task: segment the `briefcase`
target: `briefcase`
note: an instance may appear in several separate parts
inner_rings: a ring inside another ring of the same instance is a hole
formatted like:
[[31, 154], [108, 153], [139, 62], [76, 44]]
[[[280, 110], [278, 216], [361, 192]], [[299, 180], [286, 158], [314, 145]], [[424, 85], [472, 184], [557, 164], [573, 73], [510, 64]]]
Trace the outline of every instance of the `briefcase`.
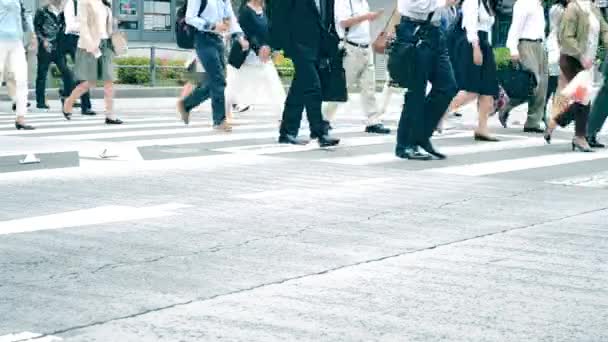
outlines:
[[342, 53], [330, 59], [322, 59], [319, 69], [319, 74], [321, 83], [322, 95], [322, 101], [327, 102], [347, 102], [348, 96], [346, 77], [345, 70], [343, 66], [343, 59], [344, 55]]
[[533, 95], [538, 83], [533, 73], [527, 70], [524, 70], [518, 63], [506, 69], [497, 71], [497, 76], [499, 84], [502, 86], [509, 97], [515, 99], [520, 99], [524, 100], [529, 98]]

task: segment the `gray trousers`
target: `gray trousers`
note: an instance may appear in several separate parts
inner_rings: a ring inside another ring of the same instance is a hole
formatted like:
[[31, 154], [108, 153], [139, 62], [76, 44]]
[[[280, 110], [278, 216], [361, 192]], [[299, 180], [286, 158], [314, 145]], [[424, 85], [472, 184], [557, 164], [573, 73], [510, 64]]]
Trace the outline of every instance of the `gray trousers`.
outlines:
[[548, 58], [542, 42], [520, 41], [518, 46], [520, 61], [524, 69], [528, 70], [535, 75], [537, 82], [537, 86], [534, 91], [534, 95], [528, 99], [512, 99], [506, 109], [508, 111], [528, 101], [528, 113], [525, 128], [540, 128], [540, 122], [545, 120], [545, 106], [548, 84]]

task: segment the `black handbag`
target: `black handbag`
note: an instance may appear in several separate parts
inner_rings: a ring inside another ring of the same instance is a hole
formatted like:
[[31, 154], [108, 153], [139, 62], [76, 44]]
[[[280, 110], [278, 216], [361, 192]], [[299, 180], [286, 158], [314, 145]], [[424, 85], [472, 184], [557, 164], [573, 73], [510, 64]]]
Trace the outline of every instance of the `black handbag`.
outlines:
[[348, 102], [348, 96], [346, 75], [343, 63], [344, 52], [342, 52], [333, 58], [323, 59], [320, 64], [319, 69], [319, 74], [321, 85], [322, 101], [329, 102]]
[[502, 86], [509, 97], [515, 99], [527, 99], [532, 96], [533, 96], [538, 83], [534, 74], [527, 70], [523, 69], [519, 63], [517, 63], [509, 68], [497, 71], [497, 76], [499, 84]]
[[250, 49], [244, 50], [238, 40], [234, 39], [231, 46], [228, 58], [228, 63], [235, 68], [238, 69], [243, 65], [249, 53]]
[[405, 41], [402, 39], [396, 39], [391, 46], [387, 64], [387, 68], [391, 79], [402, 88], [411, 88], [416, 70], [416, 50], [423, 44], [425, 44], [425, 26], [429, 25], [434, 12], [430, 12], [428, 16], [426, 22], [417, 28], [414, 34], [414, 39], [410, 41]]

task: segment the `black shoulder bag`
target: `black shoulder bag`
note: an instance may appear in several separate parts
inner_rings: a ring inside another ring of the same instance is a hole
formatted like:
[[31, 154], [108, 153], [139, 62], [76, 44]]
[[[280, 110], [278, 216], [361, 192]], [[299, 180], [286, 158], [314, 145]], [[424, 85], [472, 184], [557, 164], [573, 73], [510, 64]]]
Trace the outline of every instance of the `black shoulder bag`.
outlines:
[[[346, 53], [344, 48], [337, 48], [337, 54], [328, 58], [322, 59], [319, 68], [319, 74], [322, 91], [322, 101], [327, 102], [348, 102], [348, 93], [346, 75], [343, 62]], [[330, 32], [335, 30], [335, 20], [331, 20]], [[345, 31], [344, 41], [345, 40], [349, 30], [348, 27]], [[351, 3], [351, 12], [352, 10], [352, 1]]]
[[[397, 39], [393, 44], [390, 51], [387, 66], [390, 77], [400, 88], [411, 88], [417, 63], [415, 62], [416, 58], [416, 51], [424, 41], [423, 33], [421, 35], [421, 26], [418, 26], [415, 31], [413, 40], [409, 41], [403, 41], [403, 39]], [[431, 12], [423, 25], [429, 25], [434, 13], [434, 12]]]

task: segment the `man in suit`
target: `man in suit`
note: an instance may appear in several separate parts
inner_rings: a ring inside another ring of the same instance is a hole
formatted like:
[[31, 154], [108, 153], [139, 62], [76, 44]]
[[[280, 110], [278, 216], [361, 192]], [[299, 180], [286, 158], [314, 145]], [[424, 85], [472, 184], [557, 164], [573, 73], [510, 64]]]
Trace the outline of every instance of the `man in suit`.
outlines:
[[295, 73], [293, 81], [286, 100], [280, 130], [279, 143], [305, 145], [308, 141], [297, 138], [303, 112], [305, 108], [310, 127], [311, 138], [317, 138], [321, 147], [336, 146], [340, 140], [329, 136], [328, 131], [329, 126], [323, 119], [321, 108], [322, 104], [322, 95], [319, 71], [322, 64], [338, 54], [338, 46], [339, 40], [333, 24], [334, 18], [333, 10], [334, 6], [334, 0], [281, 0], [272, 2], [270, 17], [271, 44], [273, 48], [284, 50], [286, 54], [294, 63]]

